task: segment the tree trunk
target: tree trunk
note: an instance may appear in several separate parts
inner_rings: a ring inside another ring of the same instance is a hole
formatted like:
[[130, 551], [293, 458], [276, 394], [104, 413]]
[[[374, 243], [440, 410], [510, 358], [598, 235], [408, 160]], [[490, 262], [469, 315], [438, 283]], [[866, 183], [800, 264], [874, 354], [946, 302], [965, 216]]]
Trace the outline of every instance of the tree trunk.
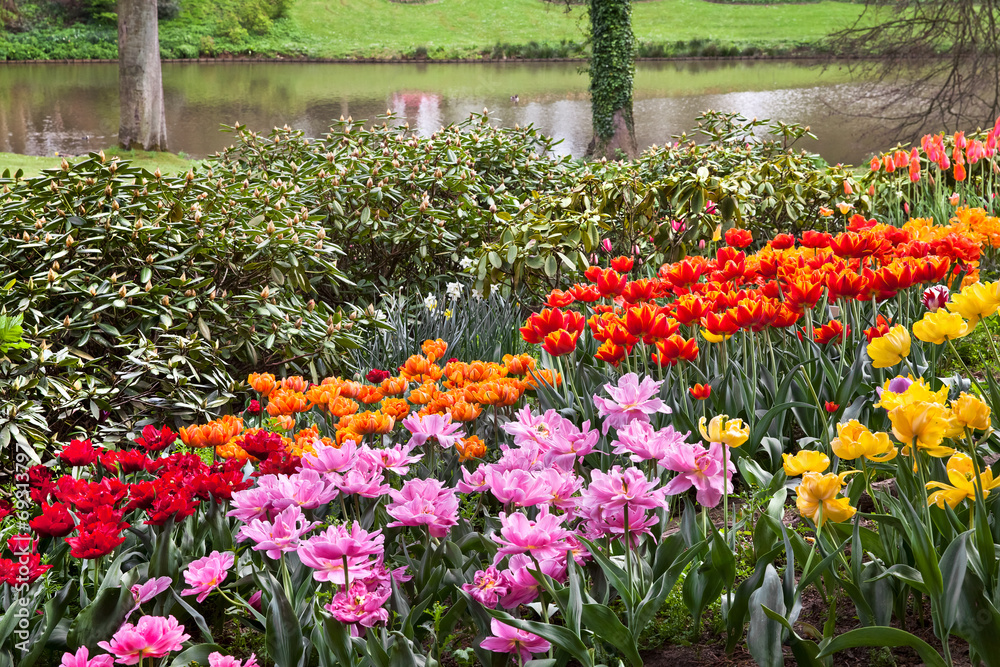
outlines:
[[622, 154], [632, 158], [638, 153], [634, 131], [633, 108], [634, 40], [631, 23], [631, 0], [589, 0], [589, 12], [591, 24], [592, 54], [589, 71], [594, 137], [587, 151], [589, 157], [617, 158]]
[[120, 112], [119, 145], [126, 149], [137, 148], [153, 151], [167, 151], [167, 140], [158, 36], [157, 0], [118, 0], [118, 43]]

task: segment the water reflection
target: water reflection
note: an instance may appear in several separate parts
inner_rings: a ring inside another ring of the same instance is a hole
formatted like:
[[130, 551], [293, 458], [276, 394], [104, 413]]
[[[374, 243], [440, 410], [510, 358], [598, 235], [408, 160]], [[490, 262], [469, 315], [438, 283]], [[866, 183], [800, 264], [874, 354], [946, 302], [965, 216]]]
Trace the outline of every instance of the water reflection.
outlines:
[[[327, 130], [330, 120], [339, 117], [370, 118], [391, 109], [423, 135], [487, 107], [496, 123], [507, 126], [531, 124], [562, 141], [557, 151], [580, 156], [590, 141], [590, 107], [585, 73], [574, 63], [446, 64], [193, 64], [168, 63], [163, 68], [169, 143], [173, 150], [201, 157], [232, 143], [229, 135], [219, 131], [220, 125], [239, 122], [259, 131], [287, 124], [315, 137]], [[821, 140], [801, 144], [834, 162], [860, 163], [869, 153], [876, 121], [851, 118], [844, 111], [860, 112], [857, 87], [843, 70], [826, 70], [811, 64], [767, 61], [737, 61], [731, 62], [639, 63], [635, 80], [635, 117], [639, 146], [665, 143], [671, 136], [693, 127], [695, 117], [704, 109], [737, 110], [747, 116], [810, 124]], [[117, 138], [118, 102], [116, 65], [0, 65], [0, 150], [38, 155], [77, 154], [115, 144]]]

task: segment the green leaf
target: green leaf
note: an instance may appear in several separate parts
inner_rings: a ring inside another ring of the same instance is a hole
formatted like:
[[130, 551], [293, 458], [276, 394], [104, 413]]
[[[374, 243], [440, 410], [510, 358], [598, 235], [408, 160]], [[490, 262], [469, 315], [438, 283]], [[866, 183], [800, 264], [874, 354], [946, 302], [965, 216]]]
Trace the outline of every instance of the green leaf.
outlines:
[[554, 255], [550, 255], [545, 259], [544, 268], [544, 272], [549, 278], [553, 278], [556, 274], [557, 270], [557, 261]]
[[765, 606], [782, 615], [785, 615], [784, 595], [781, 581], [772, 564], [767, 564], [765, 569], [761, 586], [751, 594], [749, 602], [750, 622], [747, 638], [748, 650], [758, 664], [764, 667], [780, 667], [785, 664], [782, 652], [782, 638], [783, 628], [781, 624], [768, 617], [763, 610]]
[[582, 621], [598, 637], [610, 643], [618, 649], [633, 667], [642, 667], [643, 663], [642, 659], [638, 653], [636, 640], [632, 633], [621, 622], [616, 613], [606, 606], [593, 603], [587, 603], [582, 605]]
[[281, 586], [272, 577], [270, 586], [271, 598], [265, 626], [265, 645], [268, 657], [275, 662], [275, 667], [297, 667], [303, 653], [302, 633], [299, 621]]
[[214, 643], [202, 643], [191, 646], [175, 656], [173, 660], [169, 663], [169, 667], [186, 667], [193, 662], [206, 667], [209, 663], [208, 656], [214, 652], [227, 653], [226, 649]]
[[852, 630], [838, 636], [823, 648], [819, 655], [820, 658], [830, 656], [840, 651], [852, 648], [863, 647], [899, 647], [906, 646], [917, 652], [924, 664], [930, 667], [947, 667], [946, 663], [932, 646], [913, 634], [896, 628], [878, 626]]

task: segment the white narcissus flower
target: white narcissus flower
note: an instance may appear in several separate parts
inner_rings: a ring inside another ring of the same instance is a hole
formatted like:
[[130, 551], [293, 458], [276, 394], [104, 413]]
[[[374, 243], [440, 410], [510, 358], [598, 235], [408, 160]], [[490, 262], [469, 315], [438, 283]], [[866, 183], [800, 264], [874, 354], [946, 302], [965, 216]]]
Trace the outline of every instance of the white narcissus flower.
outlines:
[[438, 301], [435, 295], [431, 294], [428, 294], [423, 301], [424, 305], [428, 310], [433, 311], [438, 307]]
[[462, 283], [458, 282], [452, 282], [447, 285], [446, 292], [449, 298], [456, 300], [461, 297], [464, 290]]

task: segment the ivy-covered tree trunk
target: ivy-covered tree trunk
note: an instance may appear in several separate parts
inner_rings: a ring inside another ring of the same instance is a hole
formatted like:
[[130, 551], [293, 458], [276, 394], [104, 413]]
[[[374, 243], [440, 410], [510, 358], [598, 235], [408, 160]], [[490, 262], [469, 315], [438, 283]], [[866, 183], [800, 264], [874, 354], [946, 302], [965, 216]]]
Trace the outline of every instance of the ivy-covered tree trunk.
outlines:
[[119, 143], [122, 148], [140, 148], [144, 150], [163, 151], [167, 150], [167, 139], [158, 36], [157, 0], [118, 0], [118, 48], [120, 111]]
[[635, 42], [631, 24], [631, 0], [589, 0], [589, 13], [591, 25], [592, 55], [589, 67], [594, 137], [587, 151], [587, 156], [615, 158], [623, 153], [631, 157], [637, 154], [633, 115], [633, 86]]

